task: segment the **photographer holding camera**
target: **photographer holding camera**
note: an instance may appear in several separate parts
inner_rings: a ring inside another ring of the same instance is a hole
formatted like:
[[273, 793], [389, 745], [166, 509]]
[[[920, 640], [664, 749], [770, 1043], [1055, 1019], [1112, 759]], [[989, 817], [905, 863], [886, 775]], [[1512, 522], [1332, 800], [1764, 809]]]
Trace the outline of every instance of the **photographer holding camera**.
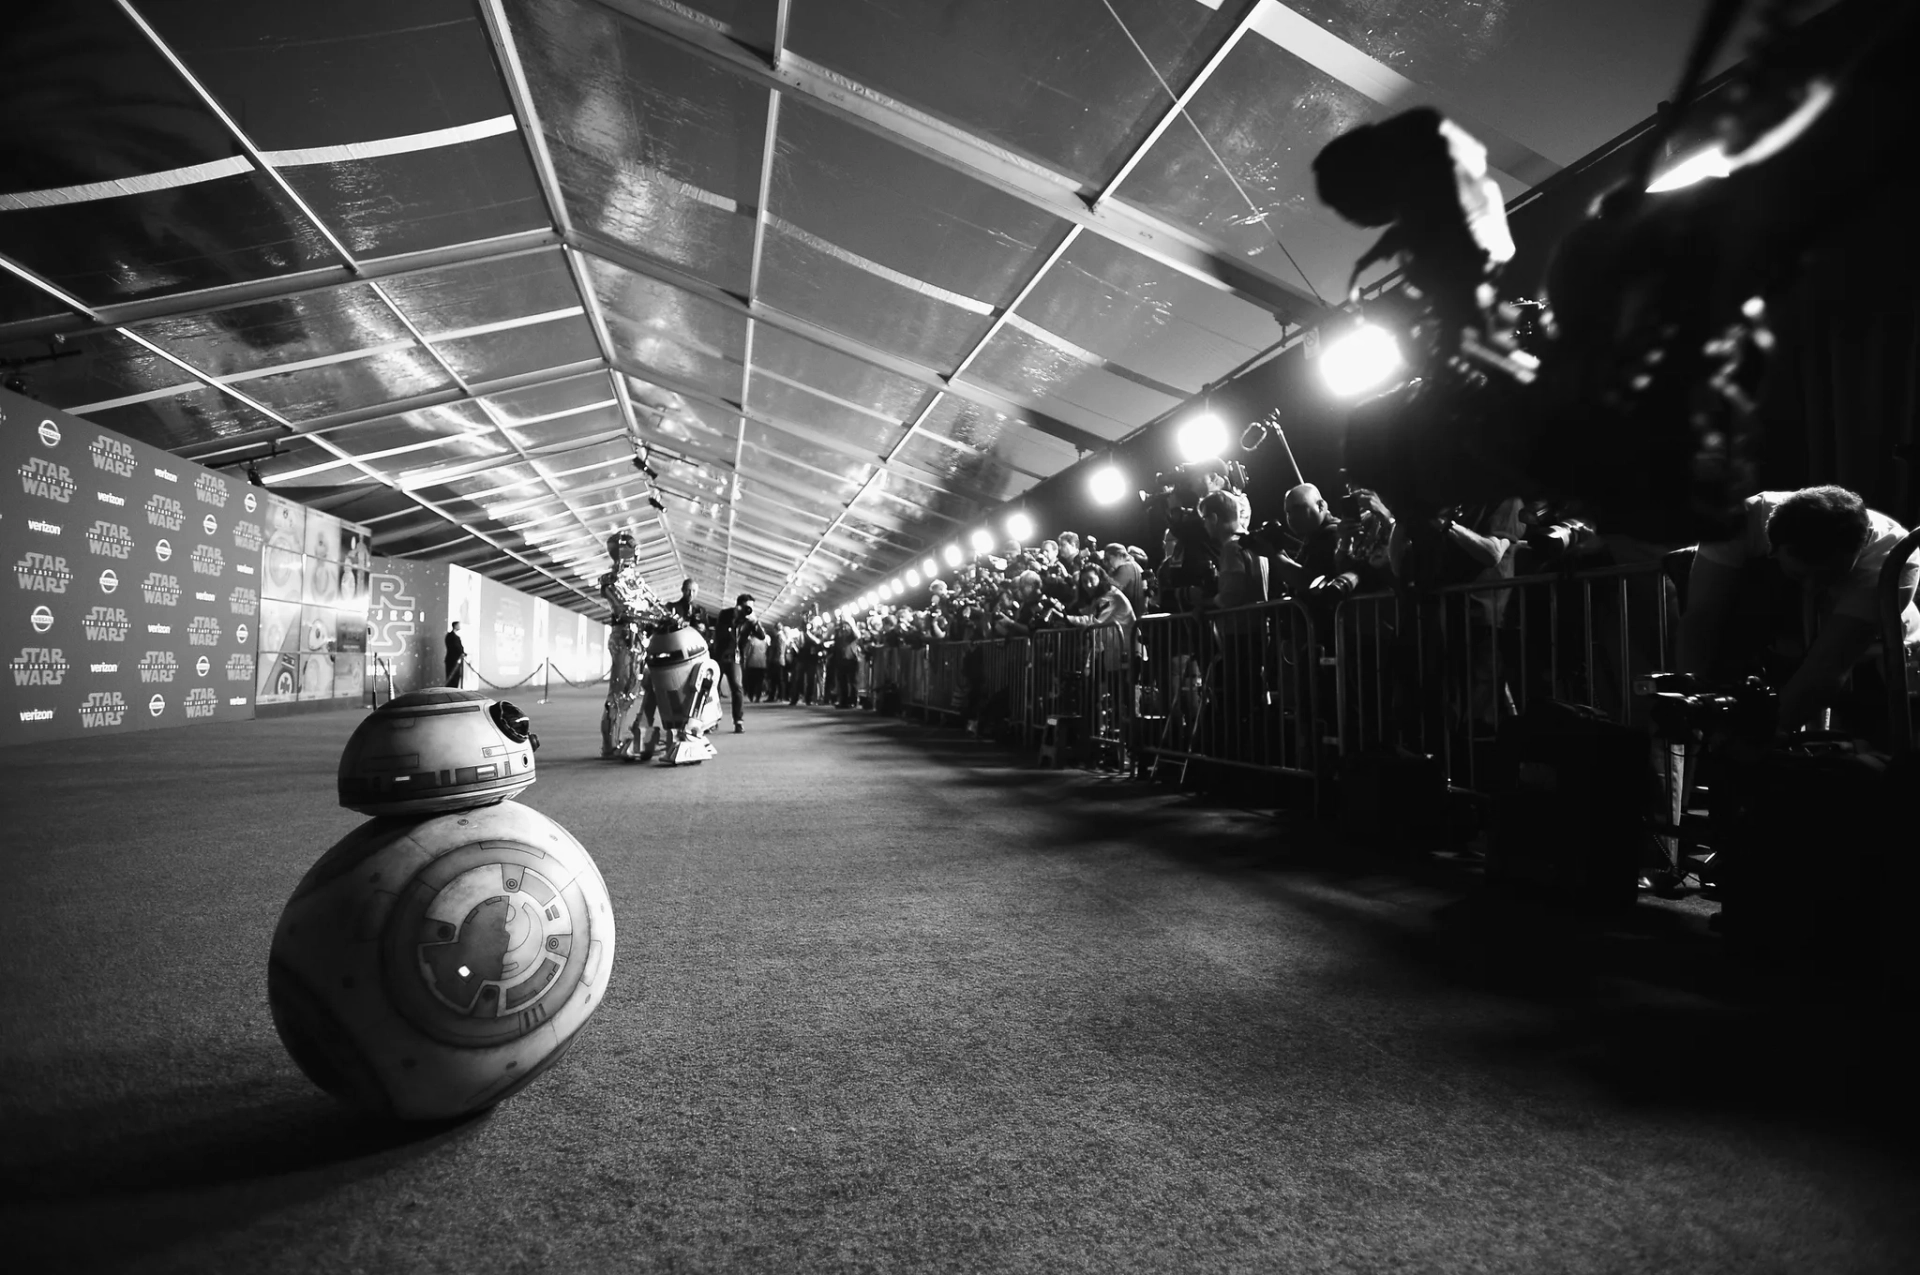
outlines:
[[742, 703], [743, 661], [749, 639], [765, 640], [765, 629], [753, 617], [754, 600], [750, 594], [743, 593], [737, 597], [735, 605], [720, 612], [714, 623], [713, 659], [720, 665], [727, 685], [731, 703], [734, 733], [744, 732]]
[[[1906, 531], [1888, 516], [1869, 509], [1859, 495], [1837, 486], [1817, 486], [1793, 492], [1764, 491], [1747, 500], [1744, 532], [1738, 539], [1701, 545], [1689, 575], [1687, 603], [1680, 624], [1677, 658], [1680, 673], [1720, 680], [1756, 673], [1780, 688], [1775, 736], [1818, 723], [1831, 708], [1839, 728], [1885, 745], [1887, 688], [1874, 658], [1879, 651], [1877, 578], [1889, 552]], [[1920, 644], [1920, 614], [1913, 604], [1920, 562], [1909, 562], [1899, 582], [1904, 640], [1909, 649]]]

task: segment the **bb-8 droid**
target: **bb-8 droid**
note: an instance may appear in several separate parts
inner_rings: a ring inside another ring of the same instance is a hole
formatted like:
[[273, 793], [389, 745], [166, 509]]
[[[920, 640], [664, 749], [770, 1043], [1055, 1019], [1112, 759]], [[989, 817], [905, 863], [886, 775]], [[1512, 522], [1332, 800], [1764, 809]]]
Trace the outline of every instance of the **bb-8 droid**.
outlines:
[[273, 939], [267, 990], [276, 1028], [295, 1063], [321, 1087], [366, 1110], [407, 1119], [445, 1119], [483, 1110], [519, 1090], [560, 1059], [601, 1000], [613, 965], [615, 930], [606, 884], [586, 850], [553, 820], [508, 798], [532, 784], [534, 739], [519, 711], [475, 693], [446, 689], [399, 697], [365, 719], [342, 754], [341, 804], [375, 816], [335, 845], [307, 872], [283, 911]]

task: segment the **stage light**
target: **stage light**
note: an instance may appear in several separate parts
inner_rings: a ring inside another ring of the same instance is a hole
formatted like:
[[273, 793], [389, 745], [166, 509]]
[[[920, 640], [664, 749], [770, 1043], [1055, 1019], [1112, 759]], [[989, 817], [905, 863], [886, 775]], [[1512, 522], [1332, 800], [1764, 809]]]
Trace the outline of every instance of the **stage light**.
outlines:
[[1013, 540], [1023, 544], [1030, 540], [1034, 532], [1034, 525], [1030, 516], [1023, 511], [1017, 511], [1008, 516], [1005, 524], [1009, 537]]
[[1229, 434], [1226, 426], [1219, 417], [1210, 412], [1204, 412], [1191, 418], [1180, 427], [1177, 437], [1177, 444], [1183, 461], [1189, 463], [1218, 457], [1225, 449], [1229, 440]]
[[990, 553], [996, 545], [992, 534], [984, 529], [977, 529], [971, 534], [970, 541], [971, 545], [977, 555], [984, 555]]
[[908, 588], [918, 588], [922, 582], [922, 578], [919, 572], [914, 569], [909, 569], [905, 574], [905, 578]]
[[964, 560], [964, 554], [959, 544], [949, 544], [943, 551], [942, 556], [949, 567], [954, 568], [960, 567]]
[[1660, 193], [1680, 189], [1706, 179], [1725, 177], [1734, 171], [1722, 146], [1714, 145], [1691, 155], [1655, 178], [1647, 188], [1647, 193]]
[[1398, 343], [1390, 332], [1371, 324], [1363, 324], [1347, 334], [1327, 344], [1319, 356], [1323, 381], [1333, 393], [1342, 397], [1354, 397], [1379, 386], [1401, 369], [1403, 360]]
[[1121, 500], [1126, 495], [1127, 481], [1125, 474], [1113, 464], [1107, 464], [1094, 471], [1089, 480], [1091, 494], [1096, 504], [1109, 505]]
[[922, 563], [920, 567], [923, 576], [930, 580], [936, 577], [939, 573], [938, 563], [934, 557], [929, 556]]

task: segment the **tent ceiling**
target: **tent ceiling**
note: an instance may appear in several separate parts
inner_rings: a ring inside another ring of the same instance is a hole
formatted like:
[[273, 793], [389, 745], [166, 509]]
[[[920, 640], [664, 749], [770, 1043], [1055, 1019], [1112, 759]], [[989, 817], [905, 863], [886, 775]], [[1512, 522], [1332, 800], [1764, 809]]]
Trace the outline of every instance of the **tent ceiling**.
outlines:
[[[1317, 315], [1367, 241], [1312, 199], [1309, 163], [1326, 139], [1416, 101], [1436, 101], [1475, 128], [1514, 195], [1650, 112], [1701, 1], [1623, 0], [1600, 26], [1572, 0], [1489, 6], [1470, 0], [1082, 0], [1036, 7], [988, 0], [361, 0], [307, 7], [228, 0], [80, 0], [15, 17], [0, 225], [0, 346], [39, 399], [208, 464], [256, 462], [268, 482], [373, 526], [382, 551], [447, 557], [590, 612], [607, 533], [630, 528], [657, 590], [691, 574], [711, 598], [749, 589], [777, 611], [837, 585], [865, 587], [966, 532], [997, 506], [1150, 421]], [[644, 442], [658, 480], [634, 466]]]

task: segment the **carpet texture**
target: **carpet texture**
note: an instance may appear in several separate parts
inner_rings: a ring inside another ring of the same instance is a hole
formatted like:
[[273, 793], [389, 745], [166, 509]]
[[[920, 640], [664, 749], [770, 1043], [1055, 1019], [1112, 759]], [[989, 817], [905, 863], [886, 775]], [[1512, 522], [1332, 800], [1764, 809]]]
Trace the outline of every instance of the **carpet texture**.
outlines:
[[395, 1128], [355, 1116], [309, 1085], [281, 1049], [265, 1005], [265, 954], [280, 908], [309, 863], [360, 820], [334, 804], [334, 765], [357, 713], [231, 724], [7, 750], [0, 884], [9, 908], [0, 996], [0, 1219], [19, 1270], [256, 1271], [1910, 1272], [1920, 1268], [1920, 1176], [1898, 1031], [1868, 996], [1758, 983], [1725, 966], [1696, 914], [1650, 906], [1607, 925], [1486, 899], [1457, 865], [1367, 858], [1332, 845], [1323, 826], [1215, 806], [1167, 789], [1044, 770], [953, 733], [832, 709], [749, 706], [748, 734], [721, 736], [719, 760], [680, 771], [597, 762], [597, 697], [570, 690], [530, 709], [544, 744], [525, 803], [561, 821], [595, 856], [615, 897], [619, 952], [606, 1000], [562, 1064], [490, 1114], [446, 1127]]

